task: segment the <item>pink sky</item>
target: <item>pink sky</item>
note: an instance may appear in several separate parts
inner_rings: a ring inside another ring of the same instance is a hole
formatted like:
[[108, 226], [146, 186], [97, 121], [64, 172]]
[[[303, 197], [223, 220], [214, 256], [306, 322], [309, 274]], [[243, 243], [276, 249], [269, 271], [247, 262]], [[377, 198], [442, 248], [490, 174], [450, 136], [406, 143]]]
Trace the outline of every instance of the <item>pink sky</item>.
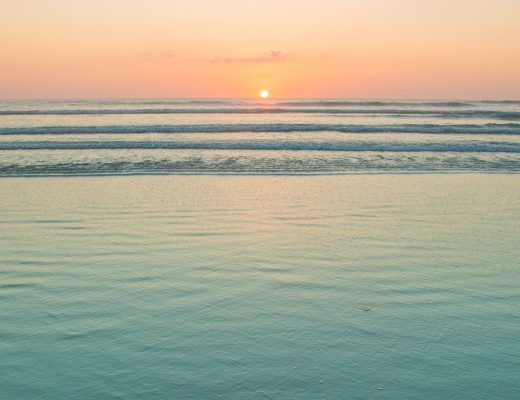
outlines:
[[123, 0], [1, 0], [0, 5], [0, 98], [185, 97], [254, 97], [265, 87], [275, 97], [410, 98], [454, 98], [511, 99], [520, 96], [520, 0], [346, 0], [300, 1], [264, 0], [260, 1], [234, 0]]

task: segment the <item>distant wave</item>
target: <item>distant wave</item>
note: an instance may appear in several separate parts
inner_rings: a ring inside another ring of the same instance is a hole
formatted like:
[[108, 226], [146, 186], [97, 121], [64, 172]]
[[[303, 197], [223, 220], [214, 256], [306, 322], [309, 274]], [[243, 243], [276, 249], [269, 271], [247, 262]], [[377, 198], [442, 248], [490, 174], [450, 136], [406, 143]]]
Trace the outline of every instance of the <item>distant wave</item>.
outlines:
[[184, 108], [165, 108], [161, 109], [157, 108], [143, 109], [72, 109], [54, 110], [50, 109], [42, 110], [0, 110], [0, 115], [11, 116], [40, 115], [114, 115], [165, 114], [334, 114], [338, 115], [340, 114], [353, 115], [357, 114], [370, 115], [411, 116], [417, 115], [444, 118], [490, 118], [504, 120], [520, 120], [520, 111], [469, 110], [444, 110], [390, 109], [345, 109], [323, 108], [302, 108], [298, 109], [282, 108], [268, 108], [261, 107], [257, 108], [208, 108], [202, 109]]
[[104, 106], [121, 106], [130, 107], [143, 106], [213, 106], [266, 106], [277, 107], [281, 106], [296, 107], [368, 107], [372, 108], [385, 107], [391, 107], [434, 108], [473, 108], [483, 104], [494, 105], [520, 105], [520, 100], [437, 100], [420, 100], [414, 101], [408, 100], [356, 100], [334, 99], [113, 99], [81, 100], [72, 100], [11, 101], [7, 100], [0, 101], [0, 104], [25, 104], [45, 106], [57, 106], [65, 104], [69, 106], [89, 106], [93, 107]]
[[516, 123], [493, 124], [400, 124], [366, 125], [340, 124], [308, 124], [275, 123], [271, 124], [205, 124], [183, 125], [122, 125], [100, 126], [48, 126], [0, 128], [0, 135], [33, 135], [84, 134], [94, 133], [99, 134], [154, 133], [211, 133], [244, 132], [311, 132], [330, 131], [350, 133], [415, 133], [448, 134], [452, 133], [463, 134], [503, 134], [516, 135], [520, 134], [520, 124]]
[[[436, 171], [451, 172], [461, 171], [478, 172], [520, 173], [520, 100], [452, 100], [447, 101], [312, 99], [101, 99], [97, 100], [0, 100], [0, 176], [37, 176], [167, 174], [310, 174], [384, 172], [417, 173]], [[153, 114], [165, 114], [171, 116], [159, 118]]]
[[113, 149], [179, 149], [202, 150], [304, 150], [324, 151], [375, 152], [487, 152], [520, 153], [520, 143], [473, 141], [464, 141], [440, 143], [422, 142], [391, 142], [327, 141], [275, 140], [259, 140], [235, 141], [223, 140], [208, 141], [203, 141], [74, 141], [70, 142], [62, 141], [24, 141], [0, 143], [0, 150], [85, 150], [102, 149], [106, 150]]
[[408, 107], [412, 106], [437, 107], [472, 107], [474, 104], [467, 102], [448, 101], [446, 102], [441, 101], [437, 102], [419, 102], [421, 101], [413, 102], [389, 101], [346, 101], [324, 100], [319, 100], [317, 101], [282, 101], [278, 103], [279, 105], [290, 106], [332, 106], [336, 107], [345, 106], [370, 106], [374, 107], [397, 106]]
[[483, 100], [485, 101], [481, 101], [481, 103], [494, 104], [516, 105], [520, 105], [520, 100]]

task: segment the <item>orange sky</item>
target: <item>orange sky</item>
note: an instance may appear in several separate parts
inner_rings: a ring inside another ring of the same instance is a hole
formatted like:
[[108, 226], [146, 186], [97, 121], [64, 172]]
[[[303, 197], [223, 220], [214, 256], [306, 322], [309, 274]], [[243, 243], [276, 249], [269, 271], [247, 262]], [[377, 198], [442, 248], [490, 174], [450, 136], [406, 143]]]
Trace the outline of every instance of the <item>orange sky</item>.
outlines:
[[509, 99], [520, 98], [520, 0], [323, 0], [319, 1], [247, 0], [1, 0], [0, 5], [0, 98], [185, 97], [255, 97], [262, 88], [270, 89], [272, 97], [414, 98], [488, 98]]

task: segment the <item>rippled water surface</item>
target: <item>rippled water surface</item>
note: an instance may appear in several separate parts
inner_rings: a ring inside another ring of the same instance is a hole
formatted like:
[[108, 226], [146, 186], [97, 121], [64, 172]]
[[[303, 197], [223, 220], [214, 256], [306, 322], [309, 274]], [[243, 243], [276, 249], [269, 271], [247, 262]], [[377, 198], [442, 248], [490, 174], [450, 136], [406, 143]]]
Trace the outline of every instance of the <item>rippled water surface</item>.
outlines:
[[520, 348], [519, 344], [520, 288], [520, 175], [512, 174], [375, 175], [323, 176], [172, 176], [4, 178], [0, 180], [0, 355], [0, 398], [5, 399], [416, 399], [514, 399], [520, 396]]

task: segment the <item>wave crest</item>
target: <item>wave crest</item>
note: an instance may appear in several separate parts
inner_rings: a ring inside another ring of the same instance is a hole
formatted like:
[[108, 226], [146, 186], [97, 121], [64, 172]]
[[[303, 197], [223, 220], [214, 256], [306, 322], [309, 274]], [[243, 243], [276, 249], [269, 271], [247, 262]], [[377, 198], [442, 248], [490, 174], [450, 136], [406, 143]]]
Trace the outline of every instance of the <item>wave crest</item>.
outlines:
[[464, 134], [503, 134], [516, 135], [520, 134], [520, 123], [511, 123], [497, 124], [493, 123], [485, 124], [397, 124], [375, 125], [333, 124], [307, 124], [273, 123], [271, 124], [205, 124], [183, 125], [121, 125], [99, 126], [48, 126], [0, 128], [0, 135], [34, 135], [87, 134], [119, 134], [142, 133], [215, 133], [250, 132], [326, 132], [324, 131], [351, 133], [399, 133]]
[[181, 141], [76, 141], [69, 142], [61, 141], [20, 141], [0, 143], [0, 150], [100, 150], [159, 149], [194, 150], [236, 150], [305, 151], [382, 152], [443, 152], [506, 153], [520, 153], [520, 143], [503, 142], [463, 141], [442, 143], [436, 142], [389, 142], [327, 141], [278, 140], [245, 140]]

